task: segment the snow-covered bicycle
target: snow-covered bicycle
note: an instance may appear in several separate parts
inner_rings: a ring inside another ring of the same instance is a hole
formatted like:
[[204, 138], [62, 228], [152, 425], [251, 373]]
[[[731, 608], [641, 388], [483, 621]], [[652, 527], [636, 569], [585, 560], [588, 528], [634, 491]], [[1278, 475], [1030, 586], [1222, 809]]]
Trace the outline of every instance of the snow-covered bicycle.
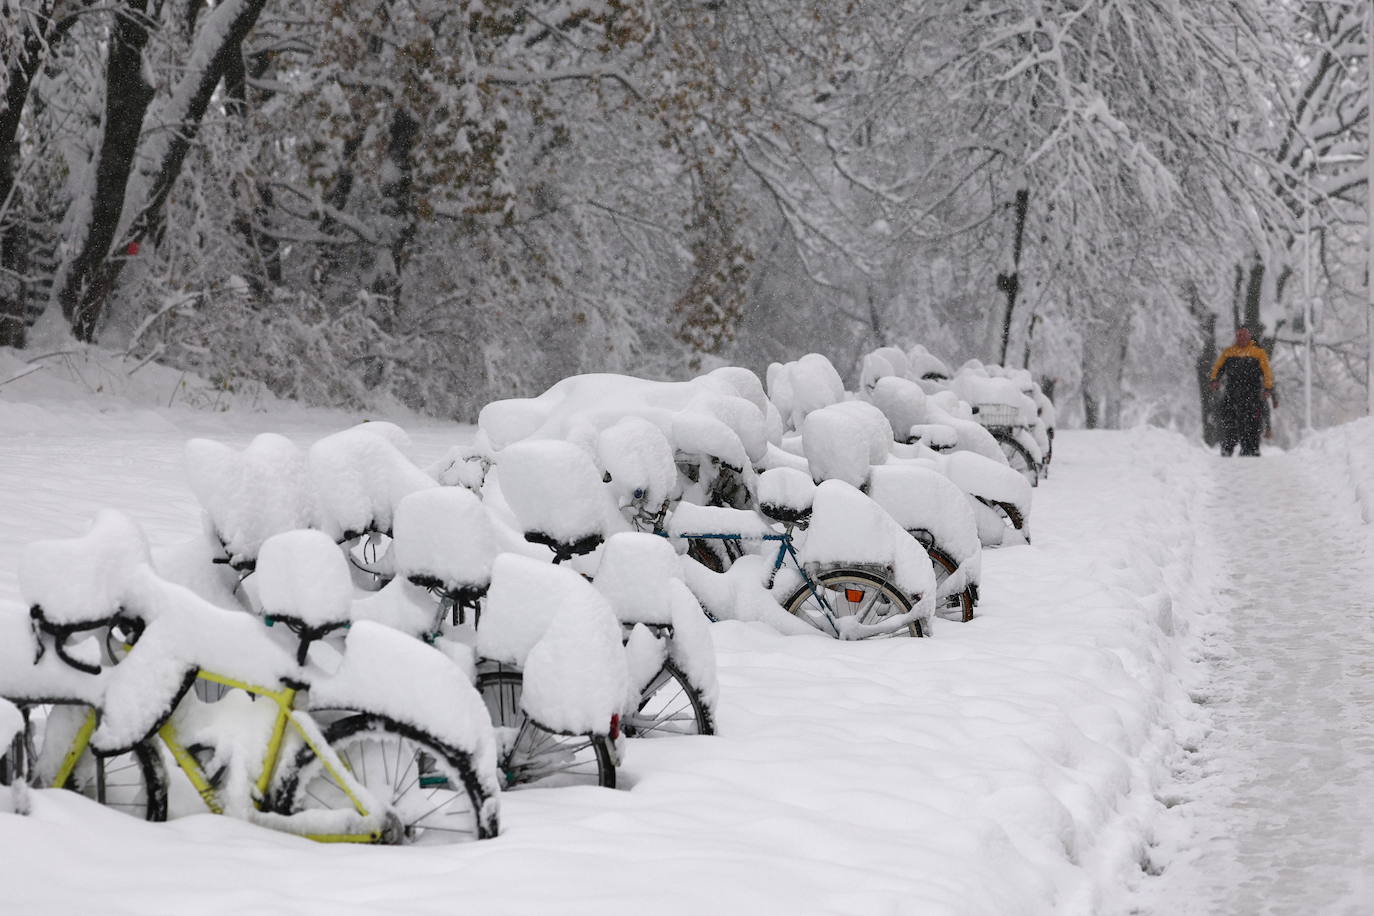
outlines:
[[[38, 786], [96, 787], [96, 797], [155, 820], [166, 814], [165, 758], [180, 770], [210, 810], [323, 841], [388, 843], [483, 838], [495, 835], [498, 826], [493, 738], [479, 698], [461, 670], [437, 651], [369, 621], [351, 626], [334, 670], [324, 670], [310, 658], [312, 645], [343, 624], [345, 615], [329, 582], [348, 578], [336, 546], [319, 532], [292, 532], [291, 559], [274, 574], [258, 569], [263, 600], [283, 626], [272, 632], [247, 615], [221, 609], [158, 577], [148, 562], [141, 534], [126, 518], [107, 511], [85, 537], [31, 544], [20, 580], [41, 642], [65, 663], [102, 682], [80, 707], [66, 702], [30, 718], [26, 745], [32, 757], [31, 781]], [[113, 655], [94, 667], [67, 644], [87, 634]], [[202, 703], [190, 688], [199, 680], [222, 685], [230, 691], [216, 703]], [[114, 798], [105, 760], [132, 760]], [[94, 777], [82, 775], [82, 762], [90, 760]], [[294, 651], [280, 635], [282, 629], [294, 636]], [[417, 703], [415, 697], [443, 697], [442, 702]], [[396, 672], [405, 672], [405, 685], [397, 687]]]

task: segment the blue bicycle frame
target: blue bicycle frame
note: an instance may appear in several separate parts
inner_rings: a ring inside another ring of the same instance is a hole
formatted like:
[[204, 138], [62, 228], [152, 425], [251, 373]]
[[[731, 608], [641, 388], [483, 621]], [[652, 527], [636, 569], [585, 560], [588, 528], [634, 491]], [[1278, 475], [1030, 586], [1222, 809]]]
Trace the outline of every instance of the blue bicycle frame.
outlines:
[[824, 595], [806, 571], [793, 544], [790, 532], [758, 535], [746, 535], [735, 533], [682, 533], [677, 536], [684, 540], [698, 539], [740, 543], [756, 541], [778, 541], [778, 548], [765, 587], [771, 590], [777, 574], [781, 570], [785, 559], [790, 557], [808, 589], [816, 600], [835, 636], [839, 637], [840, 631], [832, 610]]

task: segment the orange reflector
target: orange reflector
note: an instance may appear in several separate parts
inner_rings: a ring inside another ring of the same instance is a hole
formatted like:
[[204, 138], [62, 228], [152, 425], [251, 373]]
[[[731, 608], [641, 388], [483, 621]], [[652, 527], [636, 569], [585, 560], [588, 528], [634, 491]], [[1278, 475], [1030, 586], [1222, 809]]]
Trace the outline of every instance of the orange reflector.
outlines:
[[857, 603], [861, 602], [865, 594], [862, 589], [851, 588], [847, 588], [844, 590], [846, 599], [851, 603]]

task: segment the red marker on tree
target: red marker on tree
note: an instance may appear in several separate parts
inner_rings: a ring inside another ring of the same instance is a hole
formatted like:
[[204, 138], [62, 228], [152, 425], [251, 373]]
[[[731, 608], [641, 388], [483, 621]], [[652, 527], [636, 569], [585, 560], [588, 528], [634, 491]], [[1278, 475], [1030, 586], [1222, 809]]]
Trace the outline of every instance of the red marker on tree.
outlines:
[[139, 242], [135, 241], [131, 241], [126, 248], [126, 254], [129, 256], [136, 256], [139, 254], [140, 248]]

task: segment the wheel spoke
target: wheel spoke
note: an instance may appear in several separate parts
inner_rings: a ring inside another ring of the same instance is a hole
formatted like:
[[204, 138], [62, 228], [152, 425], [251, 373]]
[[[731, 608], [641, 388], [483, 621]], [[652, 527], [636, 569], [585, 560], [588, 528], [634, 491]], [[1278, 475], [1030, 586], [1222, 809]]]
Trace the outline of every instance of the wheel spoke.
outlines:
[[[387, 809], [398, 818], [403, 831], [386, 830], [384, 839], [395, 842], [421, 841], [430, 830], [441, 831], [443, 835], [472, 838], [480, 835], [477, 812], [460, 776], [437, 747], [398, 732], [385, 723], [361, 722], [359, 727], [348, 729], [357, 719], [341, 723], [343, 734], [328, 736], [329, 743], [340, 760], [347, 761], [353, 779]], [[296, 808], [354, 810], [352, 790], [337, 784], [318, 757], [305, 764], [296, 779]], [[426, 775], [432, 775], [442, 783], [435, 787], [426, 783]]]
[[879, 598], [879, 590], [874, 586], [867, 583], [860, 583], [862, 598], [857, 602], [851, 601], [848, 592], [855, 590], [851, 583], [844, 582], [830, 587], [834, 594], [842, 596], [844, 602], [839, 606], [851, 608], [847, 613], [861, 623], [868, 622], [867, 617], [870, 610]]

